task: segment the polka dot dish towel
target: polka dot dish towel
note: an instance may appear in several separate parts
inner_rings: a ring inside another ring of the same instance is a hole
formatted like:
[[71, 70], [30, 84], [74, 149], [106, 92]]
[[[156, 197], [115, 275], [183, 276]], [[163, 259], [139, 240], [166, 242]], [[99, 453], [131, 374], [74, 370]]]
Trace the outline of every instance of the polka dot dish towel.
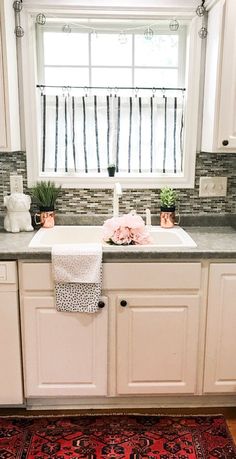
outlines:
[[102, 274], [102, 244], [92, 243], [94, 244], [57, 244], [52, 247], [52, 272], [55, 285], [55, 301], [57, 310], [67, 312], [82, 312], [93, 313], [98, 311], [98, 303], [101, 296]]

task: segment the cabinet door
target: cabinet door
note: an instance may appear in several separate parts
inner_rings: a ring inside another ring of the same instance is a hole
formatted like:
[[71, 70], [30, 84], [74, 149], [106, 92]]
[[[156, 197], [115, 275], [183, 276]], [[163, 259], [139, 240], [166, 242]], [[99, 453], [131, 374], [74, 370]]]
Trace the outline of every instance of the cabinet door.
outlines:
[[225, 148], [236, 150], [236, 83], [235, 85], [236, 77], [236, 29], [235, 25], [236, 11], [236, 4], [235, 0], [227, 0], [226, 4], [224, 34], [223, 46], [222, 69], [221, 91], [220, 100], [219, 127], [218, 147], [222, 148], [222, 142], [226, 140], [228, 143]]
[[0, 5], [0, 151], [16, 151], [21, 149], [20, 135], [19, 108], [18, 88], [17, 65], [16, 40], [14, 32], [15, 24], [15, 19], [14, 10], [12, 6], [13, 2], [6, 0], [1, 0]]
[[236, 4], [235, 0], [219, 0], [216, 2], [212, 2], [213, 6], [210, 10], [208, 16], [208, 36], [206, 44], [206, 56], [203, 117], [202, 130], [202, 151], [211, 152], [235, 152], [236, 148], [236, 88], [235, 84], [236, 78], [236, 30], [235, 26], [236, 8]]
[[0, 23], [0, 115], [1, 113], [0, 120], [0, 149], [3, 149], [7, 147], [6, 123], [6, 119], [4, 115], [6, 111], [5, 101], [4, 86], [4, 81], [3, 64], [2, 43], [2, 38], [1, 21]]
[[95, 314], [81, 313], [69, 313], [59, 312], [55, 309], [53, 296], [40, 297], [34, 296], [24, 296], [22, 307], [23, 340], [25, 389], [26, 397], [49, 396], [107, 395], [107, 306]]
[[[117, 298], [117, 390], [119, 394], [161, 394], [194, 393], [196, 386], [197, 356], [199, 320], [199, 297], [194, 295], [150, 295], [141, 293], [132, 295], [128, 294]], [[120, 301], [126, 299], [127, 307], [121, 307]]]
[[1, 291], [0, 294], [0, 369], [0, 404], [9, 405], [17, 405], [23, 403], [22, 372], [21, 363], [20, 338], [18, 308], [18, 291]]
[[236, 361], [235, 357], [236, 343], [236, 264], [212, 264], [210, 269], [207, 328], [206, 343], [205, 374], [204, 387], [204, 391], [210, 393], [214, 392], [225, 393], [236, 393]]

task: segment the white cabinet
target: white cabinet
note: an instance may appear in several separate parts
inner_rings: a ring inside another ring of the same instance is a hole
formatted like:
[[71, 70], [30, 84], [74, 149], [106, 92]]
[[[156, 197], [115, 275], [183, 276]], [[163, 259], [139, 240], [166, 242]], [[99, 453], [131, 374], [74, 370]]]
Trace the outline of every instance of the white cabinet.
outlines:
[[235, 0], [219, 0], [209, 12], [205, 80], [203, 121], [202, 144], [202, 150], [209, 152], [236, 152], [236, 87], [235, 83], [236, 79], [236, 29], [235, 25], [236, 9], [236, 4]]
[[198, 385], [199, 373], [202, 374], [202, 362], [199, 358], [199, 348], [201, 321], [201, 304], [202, 274], [201, 263], [105, 263], [103, 271], [103, 293], [106, 305], [102, 310], [94, 314], [57, 312], [54, 305], [53, 288], [50, 263], [21, 262], [20, 267], [22, 338], [24, 362], [25, 394], [27, 398], [102, 395], [117, 396], [133, 394], [137, 395], [200, 394]]
[[13, 151], [20, 150], [20, 136], [19, 113], [18, 90], [17, 67], [16, 42], [14, 31], [15, 28], [13, 2], [6, 0], [1, 0], [0, 5], [0, 151]]
[[110, 290], [115, 289], [120, 291], [113, 294], [116, 310], [117, 337], [116, 348], [117, 395], [140, 394], [196, 394], [197, 386], [198, 352], [199, 338], [200, 309], [201, 263], [125, 263], [123, 264], [115, 264], [104, 277], [104, 283]]
[[18, 290], [16, 264], [15, 262], [0, 262], [0, 370], [0, 405], [19, 405], [23, 403], [23, 393], [22, 374], [21, 361], [20, 338], [19, 313], [18, 302]]
[[210, 265], [208, 309], [206, 345], [204, 393], [236, 393], [236, 360], [235, 356], [236, 344], [236, 264], [220, 263]]
[[22, 284], [21, 295], [21, 309], [24, 364], [25, 392], [26, 397], [72, 396], [107, 395], [107, 327], [108, 307], [104, 297], [105, 307], [95, 314], [77, 313], [66, 313], [56, 311], [52, 289], [51, 268], [49, 263], [22, 263], [20, 272]]
[[[103, 286], [103, 298], [106, 306], [95, 314], [57, 312], [54, 305], [53, 288], [50, 263], [34, 263], [26, 261], [20, 263], [20, 286], [23, 362], [26, 399], [99, 396], [116, 397], [117, 404], [129, 396], [204, 395], [205, 399], [211, 394], [236, 394], [236, 361], [235, 357], [236, 341], [236, 263], [178, 262], [104, 263]], [[4, 329], [0, 334], [0, 344], [3, 335], [12, 352], [19, 337], [17, 329], [14, 338], [9, 338]], [[13, 326], [17, 321], [16, 311], [12, 316], [11, 309], [3, 309], [1, 304], [0, 319], [10, 313]], [[2, 353], [0, 364], [4, 366], [1, 359], [9, 360], [9, 354]], [[13, 368], [20, 372], [20, 359], [17, 367], [14, 360]]]

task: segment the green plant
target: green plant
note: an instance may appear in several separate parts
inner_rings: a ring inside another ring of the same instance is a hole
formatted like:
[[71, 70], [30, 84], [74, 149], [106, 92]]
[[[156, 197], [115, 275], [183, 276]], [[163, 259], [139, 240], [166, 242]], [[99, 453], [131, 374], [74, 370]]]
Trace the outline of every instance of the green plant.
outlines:
[[169, 187], [165, 187], [161, 190], [160, 195], [161, 207], [163, 207], [170, 208], [175, 206], [177, 195], [176, 191]]
[[35, 186], [30, 190], [32, 197], [39, 207], [44, 207], [53, 209], [56, 201], [61, 190], [61, 186], [57, 187], [53, 182], [49, 181], [46, 182], [42, 181], [41, 182], [37, 182]]
[[115, 163], [109, 163], [108, 166], [108, 168], [116, 168], [116, 167]]

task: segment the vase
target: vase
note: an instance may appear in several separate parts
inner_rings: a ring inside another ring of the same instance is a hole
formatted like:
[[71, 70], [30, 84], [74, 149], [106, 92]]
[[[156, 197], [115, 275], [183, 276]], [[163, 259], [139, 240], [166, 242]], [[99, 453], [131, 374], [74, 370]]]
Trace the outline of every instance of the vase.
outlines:
[[163, 228], [170, 228], [174, 227], [175, 223], [175, 206], [171, 207], [161, 207], [160, 218], [160, 226]]
[[46, 228], [50, 228], [54, 227], [55, 223], [55, 215], [54, 208], [50, 207], [40, 207], [40, 212], [35, 214], [34, 219], [36, 225], [41, 225], [41, 227]]
[[107, 168], [109, 177], [114, 177], [115, 175], [116, 167], [114, 166], [110, 167]]

